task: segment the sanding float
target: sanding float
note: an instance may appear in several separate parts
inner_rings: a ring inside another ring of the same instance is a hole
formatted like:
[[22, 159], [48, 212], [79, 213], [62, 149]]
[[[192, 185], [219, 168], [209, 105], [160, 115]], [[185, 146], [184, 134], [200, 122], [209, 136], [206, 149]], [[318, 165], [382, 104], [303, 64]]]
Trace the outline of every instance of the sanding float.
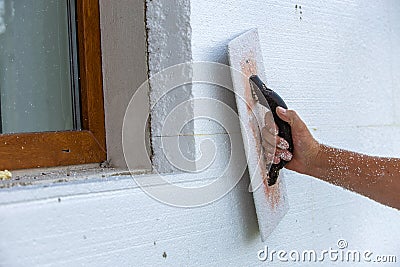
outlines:
[[272, 164], [272, 159], [263, 145], [263, 140], [261, 134], [262, 129], [266, 126], [270, 127], [269, 123], [276, 123], [279, 128], [279, 135], [287, 140], [290, 144], [290, 151], [293, 151], [293, 144], [291, 139], [290, 126], [277, 117], [275, 111], [277, 105], [287, 108], [284, 102], [276, 93], [269, 89], [262, 81], [266, 82], [262, 54], [257, 29], [252, 29], [229, 42], [228, 49], [233, 84], [241, 127], [251, 184], [260, 232], [261, 240], [264, 242], [280, 222], [287, 212], [289, 208], [283, 174], [279, 170], [287, 163], [282, 161], [278, 164]]

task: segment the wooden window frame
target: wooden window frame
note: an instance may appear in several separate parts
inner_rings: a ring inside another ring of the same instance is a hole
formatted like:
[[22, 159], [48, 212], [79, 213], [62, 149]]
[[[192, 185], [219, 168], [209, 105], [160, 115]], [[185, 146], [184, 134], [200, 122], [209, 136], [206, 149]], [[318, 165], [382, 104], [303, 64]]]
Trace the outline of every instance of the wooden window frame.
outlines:
[[102, 76], [99, 0], [77, 0], [77, 22], [79, 61], [80, 89], [82, 120], [82, 130], [76, 131], [46, 132], [34, 133], [0, 134], [0, 170], [6, 169], [10, 170], [83, 164], [99, 162], [106, 160], [106, 149]]

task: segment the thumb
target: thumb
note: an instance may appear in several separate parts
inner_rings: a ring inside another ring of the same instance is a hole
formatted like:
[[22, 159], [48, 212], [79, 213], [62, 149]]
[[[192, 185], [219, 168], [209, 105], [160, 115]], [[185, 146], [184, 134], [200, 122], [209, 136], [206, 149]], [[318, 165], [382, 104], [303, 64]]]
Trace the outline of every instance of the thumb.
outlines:
[[290, 126], [295, 128], [301, 126], [301, 122], [302, 122], [300, 118], [294, 110], [288, 110], [281, 107], [277, 107], [276, 111], [279, 118], [288, 123], [289, 123]]

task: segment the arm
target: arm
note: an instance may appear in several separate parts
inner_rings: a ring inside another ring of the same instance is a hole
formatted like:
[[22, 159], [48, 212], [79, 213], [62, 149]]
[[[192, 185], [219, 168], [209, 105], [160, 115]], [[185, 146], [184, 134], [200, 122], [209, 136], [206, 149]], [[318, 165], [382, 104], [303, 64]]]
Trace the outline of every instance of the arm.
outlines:
[[[345, 188], [361, 194], [381, 203], [395, 208], [400, 209], [400, 159], [391, 158], [375, 157], [335, 148], [320, 144], [315, 140], [304, 123], [296, 113], [295, 111], [278, 108], [277, 111], [279, 117], [290, 124], [292, 128], [292, 134], [294, 146], [294, 153], [292, 159], [286, 166], [288, 169], [319, 178], [320, 179]], [[288, 151], [277, 146], [275, 157], [275, 162], [280, 158], [287, 157]]]
[[309, 171], [304, 173], [321, 179], [336, 185], [338, 185], [361, 194], [377, 201], [381, 203], [395, 208], [400, 209], [400, 160], [391, 158], [373, 157], [353, 152], [321, 145], [317, 158]]

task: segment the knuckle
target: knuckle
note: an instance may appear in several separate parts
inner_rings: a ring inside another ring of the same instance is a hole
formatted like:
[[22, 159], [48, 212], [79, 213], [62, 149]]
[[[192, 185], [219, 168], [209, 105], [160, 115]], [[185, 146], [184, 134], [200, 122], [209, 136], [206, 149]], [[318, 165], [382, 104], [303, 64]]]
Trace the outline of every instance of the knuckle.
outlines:
[[289, 113], [292, 119], [295, 119], [297, 116], [297, 112], [294, 110], [288, 110]]

